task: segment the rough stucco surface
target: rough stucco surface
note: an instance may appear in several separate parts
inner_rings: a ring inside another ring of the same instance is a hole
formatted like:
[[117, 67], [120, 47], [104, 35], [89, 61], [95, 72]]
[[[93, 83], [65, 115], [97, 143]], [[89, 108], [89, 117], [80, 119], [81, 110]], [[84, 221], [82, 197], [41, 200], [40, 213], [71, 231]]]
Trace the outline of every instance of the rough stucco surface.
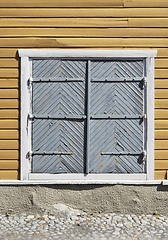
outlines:
[[15, 212], [34, 212], [43, 211], [47, 209], [52, 209], [54, 204], [61, 203], [73, 208], [78, 209], [89, 212], [110, 212], [123, 213], [146, 214], [150, 214], [154, 213], [156, 209], [162, 214], [168, 215], [168, 186], [156, 186], [112, 185], [65, 185], [40, 185], [36, 186], [0, 186], [0, 208], [1, 212], [6, 212], [10, 211]]

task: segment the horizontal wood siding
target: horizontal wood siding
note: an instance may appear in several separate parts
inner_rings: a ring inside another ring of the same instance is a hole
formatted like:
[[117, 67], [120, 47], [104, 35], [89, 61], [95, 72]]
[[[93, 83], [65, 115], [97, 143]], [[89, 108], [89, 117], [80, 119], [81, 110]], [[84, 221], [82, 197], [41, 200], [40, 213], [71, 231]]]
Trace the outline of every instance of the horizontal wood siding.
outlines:
[[0, 179], [19, 179], [19, 167], [20, 163], [19, 154], [19, 108], [20, 104], [19, 97], [19, 92], [20, 78], [19, 76], [20, 64], [17, 52], [18, 48], [50, 48], [57, 49], [61, 48], [104, 49], [157, 49], [158, 53], [155, 63], [155, 179], [167, 179], [168, 161], [168, 29], [168, 1], [164, 0], [75, 0], [68, 1], [64, 0], [7, 0], [1, 0], [0, 3], [0, 99]]

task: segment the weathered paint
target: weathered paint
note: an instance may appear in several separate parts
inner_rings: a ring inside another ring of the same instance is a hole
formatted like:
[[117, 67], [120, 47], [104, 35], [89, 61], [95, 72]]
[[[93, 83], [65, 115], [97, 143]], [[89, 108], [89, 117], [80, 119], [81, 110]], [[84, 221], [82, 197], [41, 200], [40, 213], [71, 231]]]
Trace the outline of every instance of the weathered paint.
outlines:
[[[168, 27], [168, 3], [163, 0], [150, 0], [146, 1], [132, 0], [121, 0], [113, 1], [109, 0], [87, 1], [66, 1], [43, 0], [23, 1], [19, 0], [11, 1], [6, 1], [2, 0], [0, 3], [1, 11], [0, 31], [1, 35], [0, 44], [0, 130], [2, 138], [8, 140], [6, 148], [0, 144], [0, 158], [4, 161], [8, 161], [6, 167], [10, 164], [9, 160], [14, 159], [19, 160], [19, 147], [16, 142], [11, 149], [11, 141], [19, 138], [18, 134], [12, 130], [17, 130], [19, 126], [19, 109], [18, 101], [19, 97], [18, 93], [19, 79], [19, 63], [17, 53], [17, 48], [79, 48], [128, 49], [157, 49], [158, 53], [156, 61], [155, 82], [156, 93], [155, 109], [155, 124], [156, 132], [155, 157], [157, 160], [155, 170], [155, 179], [162, 179], [167, 178], [168, 147], [167, 146], [168, 134], [163, 130], [168, 129], [168, 43], [168, 33], [166, 27]], [[0, 164], [0, 179], [18, 179], [18, 172], [10, 168], [3, 172]], [[17, 171], [19, 168], [16, 163]]]

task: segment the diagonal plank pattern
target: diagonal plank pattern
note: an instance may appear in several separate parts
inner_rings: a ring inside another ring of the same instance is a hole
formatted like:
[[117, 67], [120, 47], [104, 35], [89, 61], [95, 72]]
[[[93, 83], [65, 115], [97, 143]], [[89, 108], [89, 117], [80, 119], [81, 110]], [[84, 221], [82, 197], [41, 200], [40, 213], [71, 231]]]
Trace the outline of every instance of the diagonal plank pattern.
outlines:
[[75, 79], [76, 78], [81, 78], [84, 80], [86, 76], [86, 61], [71, 60], [67, 60], [45, 59], [39, 60], [41, 59], [38, 60], [33, 60], [33, 77], [34, 79], [47, 78], [48, 80], [53, 77], [56, 78], [62, 78], [66, 79], [67, 78], [72, 78], [74, 81]]
[[[134, 82], [134, 79], [142, 79], [144, 75], [144, 70], [143, 61], [103, 61], [91, 60], [91, 69], [90, 111], [91, 115], [104, 115], [109, 114], [118, 115], [137, 115], [137, 119], [104, 119], [100, 117], [90, 120], [90, 136], [89, 173], [139, 173], [143, 172], [143, 164], [142, 154], [131, 155], [131, 152], [143, 153], [143, 123], [142, 119], [138, 119], [139, 115], [143, 115], [143, 91], [140, 80]], [[85, 115], [87, 105], [86, 104], [87, 72], [88, 68], [87, 61], [74, 60], [40, 59], [35, 59], [33, 62], [33, 69], [32, 108], [33, 115], [37, 116], [59, 116], [76, 115], [78, 116]], [[85, 160], [86, 124], [86, 120], [68, 119], [65, 120], [53, 119], [49, 117], [49, 119], [35, 119], [32, 124], [32, 149], [37, 155], [33, 155], [32, 168], [32, 172], [41, 173], [83, 173], [86, 164]], [[70, 152], [73, 154], [67, 155], [41, 155], [37, 152]], [[130, 155], [117, 155], [111, 154], [102, 156], [101, 152], [113, 152], [117, 153], [126, 152], [130, 152]], [[107, 78], [110, 82], [106, 81]]]
[[90, 145], [90, 173], [109, 173], [117, 171], [118, 172], [142, 172], [142, 158], [140, 162], [141, 156], [131, 156], [126, 155], [122, 156], [110, 155], [101, 155], [102, 152], [114, 152], [118, 153], [123, 152], [142, 152], [143, 140], [143, 127], [139, 120], [91, 120]]
[[74, 173], [83, 172], [83, 157], [84, 135], [84, 122], [82, 121], [45, 120], [44, 120], [34, 120], [32, 128], [32, 132], [33, 136], [32, 140], [33, 152], [51, 152], [55, 151], [60, 152], [72, 152], [72, 155], [49, 155], [45, 156], [37, 155], [33, 156], [32, 167], [33, 172], [58, 173]]

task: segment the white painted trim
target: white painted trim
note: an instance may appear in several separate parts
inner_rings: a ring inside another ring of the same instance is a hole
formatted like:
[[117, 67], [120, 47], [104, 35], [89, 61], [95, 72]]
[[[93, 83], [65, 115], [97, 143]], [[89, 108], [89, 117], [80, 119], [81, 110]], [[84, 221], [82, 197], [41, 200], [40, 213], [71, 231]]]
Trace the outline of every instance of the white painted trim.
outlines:
[[[158, 52], [155, 50], [76, 50], [43, 50], [25, 49], [23, 50], [19, 50], [19, 55], [21, 58], [21, 180], [27, 181], [27, 180], [35, 182], [35, 180], [39, 181], [40, 180], [46, 179], [45, 182], [49, 180], [53, 182], [57, 181], [63, 182], [67, 181], [67, 183], [74, 181], [79, 184], [79, 182], [83, 181], [83, 184], [89, 184], [92, 182], [106, 184], [114, 180], [118, 182], [119, 180], [126, 181], [130, 181], [134, 180], [138, 182], [140, 180], [154, 180], [154, 58]], [[27, 126], [27, 117], [30, 112], [30, 101], [31, 103], [30, 95], [30, 91], [27, 86], [27, 82], [31, 75], [31, 58], [38, 58], [49, 58], [47, 57], [56, 58], [94, 58], [124, 59], [122, 58], [139, 59], [146, 59], [146, 65], [147, 69], [146, 73], [147, 87], [147, 151], [147, 157], [146, 174], [90, 174], [86, 176], [82, 174], [40, 174], [30, 173], [29, 162], [27, 155], [28, 152], [31, 151], [31, 140], [30, 131], [26, 130], [31, 128], [30, 123]]]
[[147, 180], [153, 180], [154, 178], [154, 58], [147, 58], [146, 61], [146, 71], [147, 89], [147, 164], [146, 168], [147, 172]]
[[168, 180], [163, 180], [162, 183], [162, 185], [168, 185]]
[[27, 118], [29, 113], [30, 107], [30, 96], [27, 83], [29, 78], [30, 78], [30, 67], [29, 58], [27, 57], [22, 57], [21, 60], [21, 106], [20, 131], [21, 150], [20, 155], [21, 160], [20, 167], [21, 171], [20, 172], [20, 179], [23, 180], [28, 180], [29, 166], [29, 162], [27, 153], [30, 151], [30, 141], [31, 137], [30, 135], [30, 131], [28, 131], [29, 128]]
[[152, 57], [156, 57], [157, 53], [157, 50], [84, 50], [72, 49], [68, 50], [64, 49], [57, 50], [49, 49], [37, 49], [39, 50], [33, 49], [19, 49], [18, 52], [20, 57], [31, 57], [31, 58], [35, 57], [40, 58], [40, 57], [47, 58], [49, 57], [54, 58], [54, 57], [58, 58], [62, 57], [63, 58], [73, 58], [71, 57], [78, 58], [141, 58]]
[[99, 184], [104, 185], [102, 184], [113, 185], [119, 184], [122, 185], [142, 185], [140, 186], [147, 185], [159, 185], [164, 184], [162, 185], [168, 185], [168, 180], [166, 184], [165, 181], [159, 180], [155, 180], [151, 181], [147, 180], [32, 180], [25, 181], [19, 180], [0, 180], [0, 186], [3, 185], [45, 185], [52, 184], [50, 185], [71, 184], [85, 185], [92, 184]]
[[76, 173], [70, 174], [55, 174], [35, 173], [30, 173], [29, 175], [29, 179], [32, 180], [39, 180], [43, 179], [50, 180], [71, 180], [69, 181], [78, 180], [78, 181], [81, 180], [87, 181], [88, 180], [98, 181], [107, 180], [105, 181], [114, 180], [146, 180], [146, 174], [90, 174], [86, 175], [82, 174], [74, 174]]

